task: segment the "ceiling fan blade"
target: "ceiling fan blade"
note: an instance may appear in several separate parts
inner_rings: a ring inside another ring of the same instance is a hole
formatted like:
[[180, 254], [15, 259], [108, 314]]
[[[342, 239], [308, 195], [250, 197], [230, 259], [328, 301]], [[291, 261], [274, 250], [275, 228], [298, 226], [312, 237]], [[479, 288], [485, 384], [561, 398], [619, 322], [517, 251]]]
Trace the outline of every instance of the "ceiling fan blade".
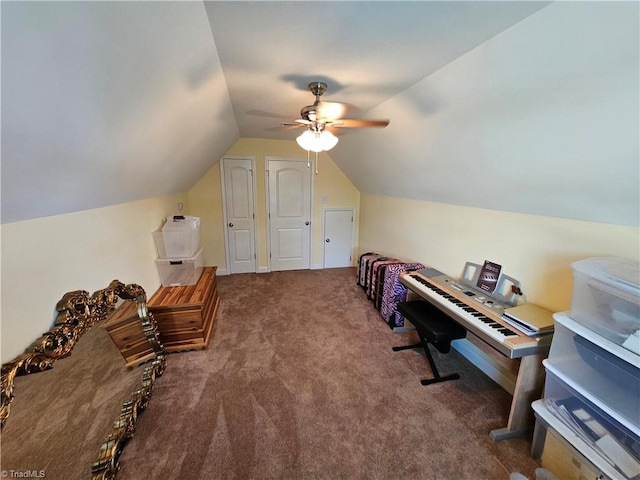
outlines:
[[301, 127], [305, 127], [307, 126], [300, 123], [282, 123], [280, 126], [267, 128], [266, 131], [286, 131], [296, 129]]
[[319, 101], [316, 107], [316, 115], [318, 119], [327, 120], [336, 120], [348, 115], [356, 113], [357, 109], [353, 106], [347, 103]]
[[344, 134], [346, 132], [343, 130], [338, 129], [340, 128], [336, 128], [331, 125], [329, 125], [325, 127], [325, 130], [329, 131], [334, 135], [337, 137], [338, 137]]
[[390, 122], [389, 120], [377, 120], [355, 119], [338, 119], [332, 123], [332, 127], [345, 128], [353, 128], [376, 127], [383, 128], [387, 126]]

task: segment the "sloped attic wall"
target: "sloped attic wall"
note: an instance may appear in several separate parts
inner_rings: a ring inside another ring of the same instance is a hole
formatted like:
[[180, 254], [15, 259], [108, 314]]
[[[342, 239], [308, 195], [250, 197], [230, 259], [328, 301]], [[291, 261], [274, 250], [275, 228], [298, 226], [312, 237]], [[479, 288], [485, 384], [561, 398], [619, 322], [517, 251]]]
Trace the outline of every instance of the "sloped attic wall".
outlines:
[[202, 2], [2, 2], [2, 223], [11, 222], [123, 203], [187, 191], [239, 137], [220, 62]]
[[640, 51], [639, 28], [640, 6], [639, 2], [555, 2], [501, 33], [366, 114], [373, 118], [391, 118], [391, 124], [384, 130], [364, 130], [346, 134], [331, 156], [361, 192], [483, 208], [638, 227], [640, 219]]

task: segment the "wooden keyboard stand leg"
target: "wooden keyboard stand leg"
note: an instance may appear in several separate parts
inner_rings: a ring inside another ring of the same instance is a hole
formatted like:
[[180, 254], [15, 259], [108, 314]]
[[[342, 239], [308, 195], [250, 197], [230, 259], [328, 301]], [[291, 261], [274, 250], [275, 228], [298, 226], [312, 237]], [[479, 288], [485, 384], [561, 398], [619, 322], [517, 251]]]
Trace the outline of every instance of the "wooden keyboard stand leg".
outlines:
[[545, 356], [538, 354], [521, 357], [508, 422], [506, 428], [495, 429], [490, 432], [490, 438], [496, 442], [502, 440], [526, 435], [532, 431], [534, 423], [533, 411], [531, 407], [531, 403], [540, 398], [544, 381], [544, 368], [541, 362]]

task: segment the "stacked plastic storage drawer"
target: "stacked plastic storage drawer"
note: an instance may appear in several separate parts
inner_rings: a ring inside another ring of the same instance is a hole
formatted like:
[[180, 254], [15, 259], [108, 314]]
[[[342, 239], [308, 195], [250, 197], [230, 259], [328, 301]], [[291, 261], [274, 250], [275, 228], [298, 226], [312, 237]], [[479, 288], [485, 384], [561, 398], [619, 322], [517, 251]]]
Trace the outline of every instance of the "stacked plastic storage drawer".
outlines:
[[[537, 419], [533, 447], [533, 456], [541, 459], [543, 467], [550, 469], [560, 478], [583, 478], [640, 479], [640, 264], [633, 260], [609, 257], [588, 259], [574, 263], [574, 286], [570, 313], [555, 313], [555, 331], [548, 359], [543, 362], [546, 370], [545, 398], [532, 403]], [[567, 452], [549, 451], [549, 444], [543, 436], [550, 431], [555, 451], [563, 446]]]
[[167, 217], [166, 221], [162, 228], [152, 233], [158, 254], [156, 262], [163, 288], [164, 287], [195, 285], [203, 272], [203, 262], [202, 249], [200, 245], [200, 221], [199, 217], [177, 215]]

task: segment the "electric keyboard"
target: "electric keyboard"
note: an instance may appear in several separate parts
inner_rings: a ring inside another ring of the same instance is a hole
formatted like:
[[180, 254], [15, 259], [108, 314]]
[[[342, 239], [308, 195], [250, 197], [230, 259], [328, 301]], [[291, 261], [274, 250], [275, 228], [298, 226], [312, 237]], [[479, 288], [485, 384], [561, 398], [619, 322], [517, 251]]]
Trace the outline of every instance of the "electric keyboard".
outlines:
[[516, 358], [548, 351], [552, 335], [546, 335], [531, 337], [526, 335], [502, 320], [502, 316], [505, 306], [487, 296], [486, 292], [475, 291], [467, 286], [460, 285], [456, 280], [432, 269], [402, 273], [399, 279], [401, 283], [420, 296], [428, 300], [490, 346], [509, 358]]

